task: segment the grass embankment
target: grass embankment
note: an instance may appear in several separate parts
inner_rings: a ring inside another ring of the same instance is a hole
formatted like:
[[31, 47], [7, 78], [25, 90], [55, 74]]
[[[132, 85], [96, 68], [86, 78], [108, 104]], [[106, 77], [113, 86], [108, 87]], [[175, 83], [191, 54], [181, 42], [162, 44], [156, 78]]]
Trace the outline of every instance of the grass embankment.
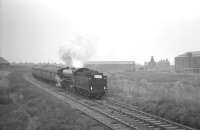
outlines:
[[25, 81], [22, 75], [24, 72], [18, 71], [13, 72], [6, 78], [7, 82], [8, 92], [9, 102], [0, 105], [0, 129], [5, 130], [46, 130], [67, 130], [71, 129], [76, 130], [103, 129], [107, 129], [96, 121], [88, 117], [79, 111], [72, 109], [69, 105], [65, 104], [59, 100], [44, 92], [36, 87], [32, 86], [29, 82]]
[[152, 113], [171, 120], [200, 129], [200, 76], [196, 75], [184, 75], [168, 73], [164, 73], [142, 72], [126, 72], [122, 73], [117, 73], [109, 74], [109, 80], [108, 82], [110, 91], [110, 95], [124, 97], [121, 99], [126, 100], [130, 103], [139, 105], [142, 110]]
[[0, 70], [0, 104], [8, 104], [10, 102], [8, 94], [8, 80], [4, 77], [8, 76], [8, 75], [10, 72], [4, 70]]

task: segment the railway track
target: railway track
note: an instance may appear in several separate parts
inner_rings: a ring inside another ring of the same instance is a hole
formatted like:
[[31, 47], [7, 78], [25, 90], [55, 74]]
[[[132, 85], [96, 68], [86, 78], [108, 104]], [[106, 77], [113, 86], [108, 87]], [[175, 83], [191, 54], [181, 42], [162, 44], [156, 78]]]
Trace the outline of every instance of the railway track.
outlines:
[[136, 106], [124, 104], [113, 99], [108, 99], [111, 101], [107, 101], [113, 104], [118, 107], [119, 107], [125, 112], [128, 114], [133, 114], [134, 112], [134, 117], [135, 115], [137, 119], [138, 117], [138, 120], [148, 125], [152, 125], [153, 127], [167, 130], [194, 130], [196, 129], [177, 123], [163, 118], [147, 113], [140, 110], [139, 111], [137, 106]]
[[[114, 100], [109, 100], [111, 101], [105, 101], [108, 102], [103, 104], [105, 104], [109, 107], [117, 111], [119, 111], [125, 115], [133, 117], [139, 123], [141, 123], [147, 126], [151, 127], [155, 129], [166, 130], [195, 130], [195, 129], [178, 123], [170, 121], [160, 117], [138, 110], [137, 106], [135, 106], [124, 104], [118, 101]], [[110, 105], [111, 104], [113, 105]]]
[[120, 103], [115, 101], [116, 102], [100, 101], [90, 101], [86, 100], [85, 103], [90, 104], [88, 105], [94, 106], [102, 110], [103, 111], [107, 111], [108, 114], [111, 115], [116, 118], [124, 121], [128, 123], [127, 124], [136, 126], [138, 129], [157, 130], [194, 130], [194, 129], [177, 123], [170, 121], [167, 120], [150, 114], [146, 113], [143, 112], [133, 108], [133, 109], [130, 107], [126, 107]]
[[87, 115], [93, 118], [101, 123], [105, 125], [109, 128], [113, 130], [139, 130], [137, 127], [127, 124], [128, 123], [122, 120], [116, 119], [118, 118], [113, 117], [104, 111], [101, 110], [96, 107], [90, 105], [85, 103], [85, 100], [80, 100], [82, 99], [76, 100], [78, 99], [72, 96], [66, 95], [64, 92], [54, 91], [51, 89], [53, 87], [47, 87], [49, 86], [45, 84], [38, 81], [34, 79], [29, 75], [28, 77], [26, 74], [25, 79], [35, 86], [41, 89], [55, 97], [61, 100], [65, 103], [70, 104], [72, 108], [77, 109], [83, 112]]
[[[74, 96], [67, 95], [66, 93], [58, 91], [54, 91], [55, 89], [52, 87], [44, 87], [45, 84], [41, 85], [35, 81], [31, 78], [26, 78], [28, 81], [58, 98], [67, 103], [71, 104], [72, 107], [76, 108], [105, 125], [110, 128], [114, 130], [120, 130], [118, 129], [125, 130], [193, 130], [195, 129], [176, 123], [172, 122], [156, 116], [148, 114], [138, 110], [134, 107], [128, 106], [114, 100], [92, 100], [82, 99], [78, 97]], [[51, 89], [54, 89], [53, 92]]]

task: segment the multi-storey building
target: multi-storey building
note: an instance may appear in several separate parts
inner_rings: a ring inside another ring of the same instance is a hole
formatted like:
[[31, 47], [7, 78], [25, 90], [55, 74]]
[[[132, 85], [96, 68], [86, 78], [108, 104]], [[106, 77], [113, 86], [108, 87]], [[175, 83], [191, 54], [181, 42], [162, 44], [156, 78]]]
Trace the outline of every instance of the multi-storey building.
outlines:
[[193, 52], [187, 52], [183, 54], [179, 55], [176, 57], [175, 58], [175, 71], [178, 72], [187, 72], [196, 73], [200, 73], [200, 51], [197, 51]]

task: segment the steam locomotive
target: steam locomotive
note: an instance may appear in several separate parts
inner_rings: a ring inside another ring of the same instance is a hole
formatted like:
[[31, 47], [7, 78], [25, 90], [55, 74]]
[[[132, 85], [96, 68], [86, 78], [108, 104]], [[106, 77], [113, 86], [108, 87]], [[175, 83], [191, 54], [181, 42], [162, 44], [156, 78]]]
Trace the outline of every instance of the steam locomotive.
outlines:
[[63, 68], [59, 67], [36, 67], [32, 68], [32, 75], [37, 78], [45, 80], [49, 82], [57, 83], [56, 84], [56, 86], [65, 89], [69, 89], [67, 90], [72, 91], [88, 97], [100, 98], [106, 94], [107, 90], [107, 78], [104, 74], [97, 71], [86, 68], [81, 68], [77, 69], [68, 67]]

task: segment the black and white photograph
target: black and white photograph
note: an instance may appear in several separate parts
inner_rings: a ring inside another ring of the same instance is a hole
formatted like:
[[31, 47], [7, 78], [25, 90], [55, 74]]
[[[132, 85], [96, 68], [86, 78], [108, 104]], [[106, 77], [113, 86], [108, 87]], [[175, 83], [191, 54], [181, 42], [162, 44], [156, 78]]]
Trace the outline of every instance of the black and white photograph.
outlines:
[[200, 130], [200, 0], [0, 0], [0, 130]]

